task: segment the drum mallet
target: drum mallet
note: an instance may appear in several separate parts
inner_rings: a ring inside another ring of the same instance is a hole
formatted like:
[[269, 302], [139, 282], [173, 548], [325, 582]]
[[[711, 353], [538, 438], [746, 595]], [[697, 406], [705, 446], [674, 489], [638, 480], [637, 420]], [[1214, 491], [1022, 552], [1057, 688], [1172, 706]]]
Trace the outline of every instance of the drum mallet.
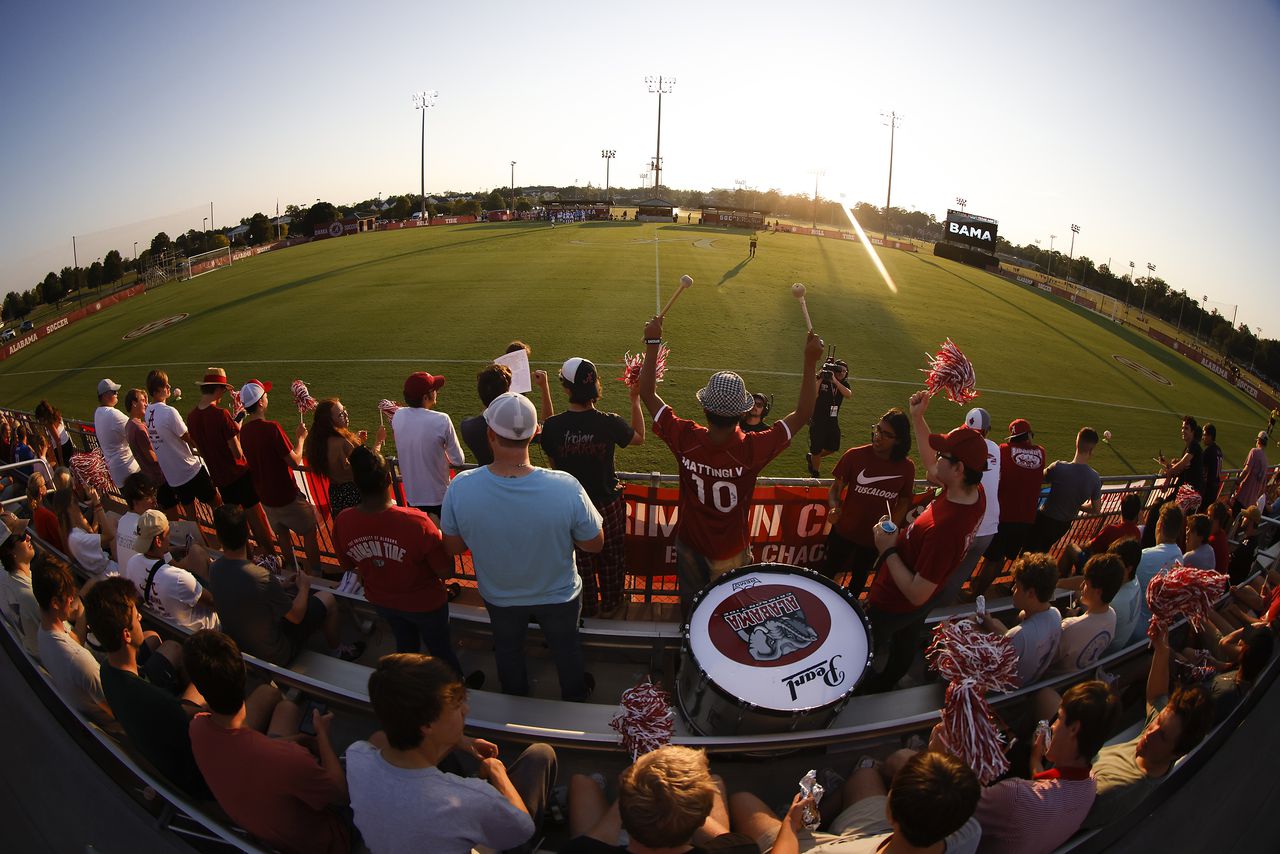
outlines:
[[679, 288], [670, 298], [659, 314], [659, 317], [664, 317], [669, 310], [683, 291], [693, 285], [693, 281], [692, 277], [686, 274], [681, 277], [679, 281]]
[[791, 294], [799, 301], [809, 333], [813, 331], [813, 325], [807, 307], [805, 299], [806, 291], [806, 286], [801, 283], [796, 283], [791, 286]]

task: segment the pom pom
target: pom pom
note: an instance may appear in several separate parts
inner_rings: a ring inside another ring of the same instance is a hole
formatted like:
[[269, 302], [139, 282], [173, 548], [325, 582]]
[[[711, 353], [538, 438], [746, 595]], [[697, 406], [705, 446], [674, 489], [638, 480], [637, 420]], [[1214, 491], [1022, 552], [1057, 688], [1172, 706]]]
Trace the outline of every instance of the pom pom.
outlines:
[[305, 383], [299, 379], [295, 379], [291, 385], [291, 390], [297, 407], [300, 414], [303, 413], [313, 411], [317, 408], [318, 403], [311, 395]]
[[665, 690], [647, 680], [624, 692], [621, 697], [619, 712], [611, 719], [610, 726], [621, 735], [623, 746], [630, 751], [634, 759], [669, 743], [671, 739], [674, 725], [674, 713], [669, 696]]
[[231, 394], [232, 409], [231, 412], [233, 418], [246, 410], [242, 402], [240, 391], [232, 389]]
[[388, 399], [380, 399], [377, 405], [377, 408], [388, 417], [394, 416], [400, 407], [400, 405]]
[[986, 700], [986, 694], [992, 691], [1007, 691], [1019, 687], [1017, 652], [1008, 638], [980, 631], [971, 620], [946, 621], [937, 627], [928, 654], [930, 666], [949, 681], [942, 710], [941, 741], [948, 750], [968, 763], [984, 786], [1008, 770], [1009, 763], [1004, 754], [1004, 737], [995, 724], [994, 716]]
[[[639, 381], [640, 374], [644, 361], [644, 353], [638, 353], [634, 354], [627, 352], [624, 357], [624, 374], [617, 379], [629, 386], [635, 386]], [[655, 369], [656, 382], [662, 382], [665, 373], [669, 348], [664, 344], [659, 347]]]
[[1227, 574], [1185, 566], [1175, 562], [1170, 569], [1152, 578], [1147, 587], [1147, 602], [1152, 615], [1148, 630], [1148, 636], [1154, 639], [1159, 633], [1166, 630], [1177, 617], [1184, 615], [1196, 630], [1202, 628], [1214, 601], [1225, 593], [1229, 580]]
[[115, 491], [114, 485], [109, 473], [108, 467], [101, 451], [95, 449], [89, 452], [78, 453], [71, 457], [70, 464], [73, 474], [83, 486], [93, 488], [101, 495]]
[[952, 341], [948, 337], [934, 356], [925, 355], [931, 362], [928, 370], [920, 369], [927, 374], [926, 385], [931, 395], [943, 390], [952, 402], [963, 405], [977, 397], [975, 373], [972, 364]]
[[1200, 506], [1202, 502], [1202, 495], [1190, 485], [1184, 483], [1177, 490], [1174, 500], [1185, 515], [1189, 515], [1195, 512]]

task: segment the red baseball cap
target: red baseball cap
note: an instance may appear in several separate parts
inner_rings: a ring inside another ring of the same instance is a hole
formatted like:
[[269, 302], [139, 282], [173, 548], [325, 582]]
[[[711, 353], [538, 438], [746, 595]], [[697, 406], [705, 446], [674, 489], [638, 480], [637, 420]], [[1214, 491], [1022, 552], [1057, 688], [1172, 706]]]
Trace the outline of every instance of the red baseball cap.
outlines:
[[978, 430], [965, 426], [951, 430], [948, 434], [931, 434], [928, 441], [932, 449], [960, 460], [967, 468], [977, 471], [986, 471], [988, 458], [986, 441]]
[[1031, 426], [1027, 420], [1023, 419], [1016, 419], [1009, 424], [1009, 440], [1025, 440], [1030, 438], [1033, 434]]
[[428, 392], [437, 391], [445, 385], [445, 378], [441, 376], [435, 376], [426, 372], [414, 372], [405, 381], [403, 390], [406, 402], [420, 401]]

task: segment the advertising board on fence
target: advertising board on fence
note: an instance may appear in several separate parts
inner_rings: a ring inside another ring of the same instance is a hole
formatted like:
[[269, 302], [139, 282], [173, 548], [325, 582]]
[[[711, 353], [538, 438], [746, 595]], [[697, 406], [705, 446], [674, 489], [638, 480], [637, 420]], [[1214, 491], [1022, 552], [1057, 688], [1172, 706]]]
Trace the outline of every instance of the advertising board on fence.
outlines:
[[145, 285], [139, 284], [97, 300], [37, 328], [33, 331], [4, 346], [0, 351], [0, 360], [6, 359], [35, 342], [76, 322], [81, 319], [143, 292]]

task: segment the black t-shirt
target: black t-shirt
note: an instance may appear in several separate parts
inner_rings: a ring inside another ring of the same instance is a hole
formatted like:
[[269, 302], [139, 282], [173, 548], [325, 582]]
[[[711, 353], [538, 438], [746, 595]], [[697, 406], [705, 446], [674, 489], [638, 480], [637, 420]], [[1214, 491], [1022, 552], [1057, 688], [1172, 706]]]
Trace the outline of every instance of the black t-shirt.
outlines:
[[840, 407], [845, 399], [835, 385], [835, 380], [824, 375], [819, 381], [817, 398], [811, 423], [816, 423], [829, 421], [833, 422], [838, 419]]
[[619, 494], [619, 485], [614, 466], [615, 447], [627, 447], [635, 434], [629, 423], [618, 415], [592, 409], [584, 411], [567, 411], [553, 416], [545, 422], [540, 438], [541, 446], [556, 469], [570, 473], [579, 481], [595, 505], [603, 506], [615, 501]]
[[464, 442], [475, 458], [478, 465], [488, 465], [494, 461], [492, 450], [488, 443], [487, 436], [487, 425], [482, 415], [465, 419], [459, 423], [459, 432]]
[[1202, 490], [1204, 501], [1200, 512], [1206, 512], [1209, 504], [1216, 500], [1218, 491], [1220, 487], [1221, 467], [1223, 452], [1216, 442], [1203, 449], [1202, 458], [1203, 475]]
[[223, 631], [235, 640], [241, 651], [282, 666], [286, 665], [292, 656], [292, 646], [282, 630], [281, 619], [292, 608], [292, 598], [273, 574], [266, 569], [251, 562], [223, 557], [210, 566], [208, 587], [213, 598]]
[[763, 420], [761, 422], [751, 425], [741, 422], [739, 426], [744, 433], [765, 432], [771, 429], [771, 425]]
[[1180, 486], [1187, 483], [1198, 492], [1203, 492], [1204, 477], [1203, 460], [1203, 450], [1200, 443], [1193, 440], [1184, 448], [1184, 454], [1190, 454], [1189, 466], [1177, 475], [1175, 485]]
[[102, 662], [100, 677], [105, 698], [113, 713], [133, 745], [158, 771], [188, 794], [201, 799], [213, 799], [193, 757], [189, 736], [189, 720], [178, 698], [151, 683], [146, 678]]
[[[744, 834], [736, 833], [726, 833], [712, 839], [701, 845], [693, 845], [687, 854], [759, 854], [759, 848], [754, 840]], [[627, 854], [628, 850], [627, 846], [610, 845], [585, 836], [580, 836], [573, 839], [561, 849], [561, 854]]]

